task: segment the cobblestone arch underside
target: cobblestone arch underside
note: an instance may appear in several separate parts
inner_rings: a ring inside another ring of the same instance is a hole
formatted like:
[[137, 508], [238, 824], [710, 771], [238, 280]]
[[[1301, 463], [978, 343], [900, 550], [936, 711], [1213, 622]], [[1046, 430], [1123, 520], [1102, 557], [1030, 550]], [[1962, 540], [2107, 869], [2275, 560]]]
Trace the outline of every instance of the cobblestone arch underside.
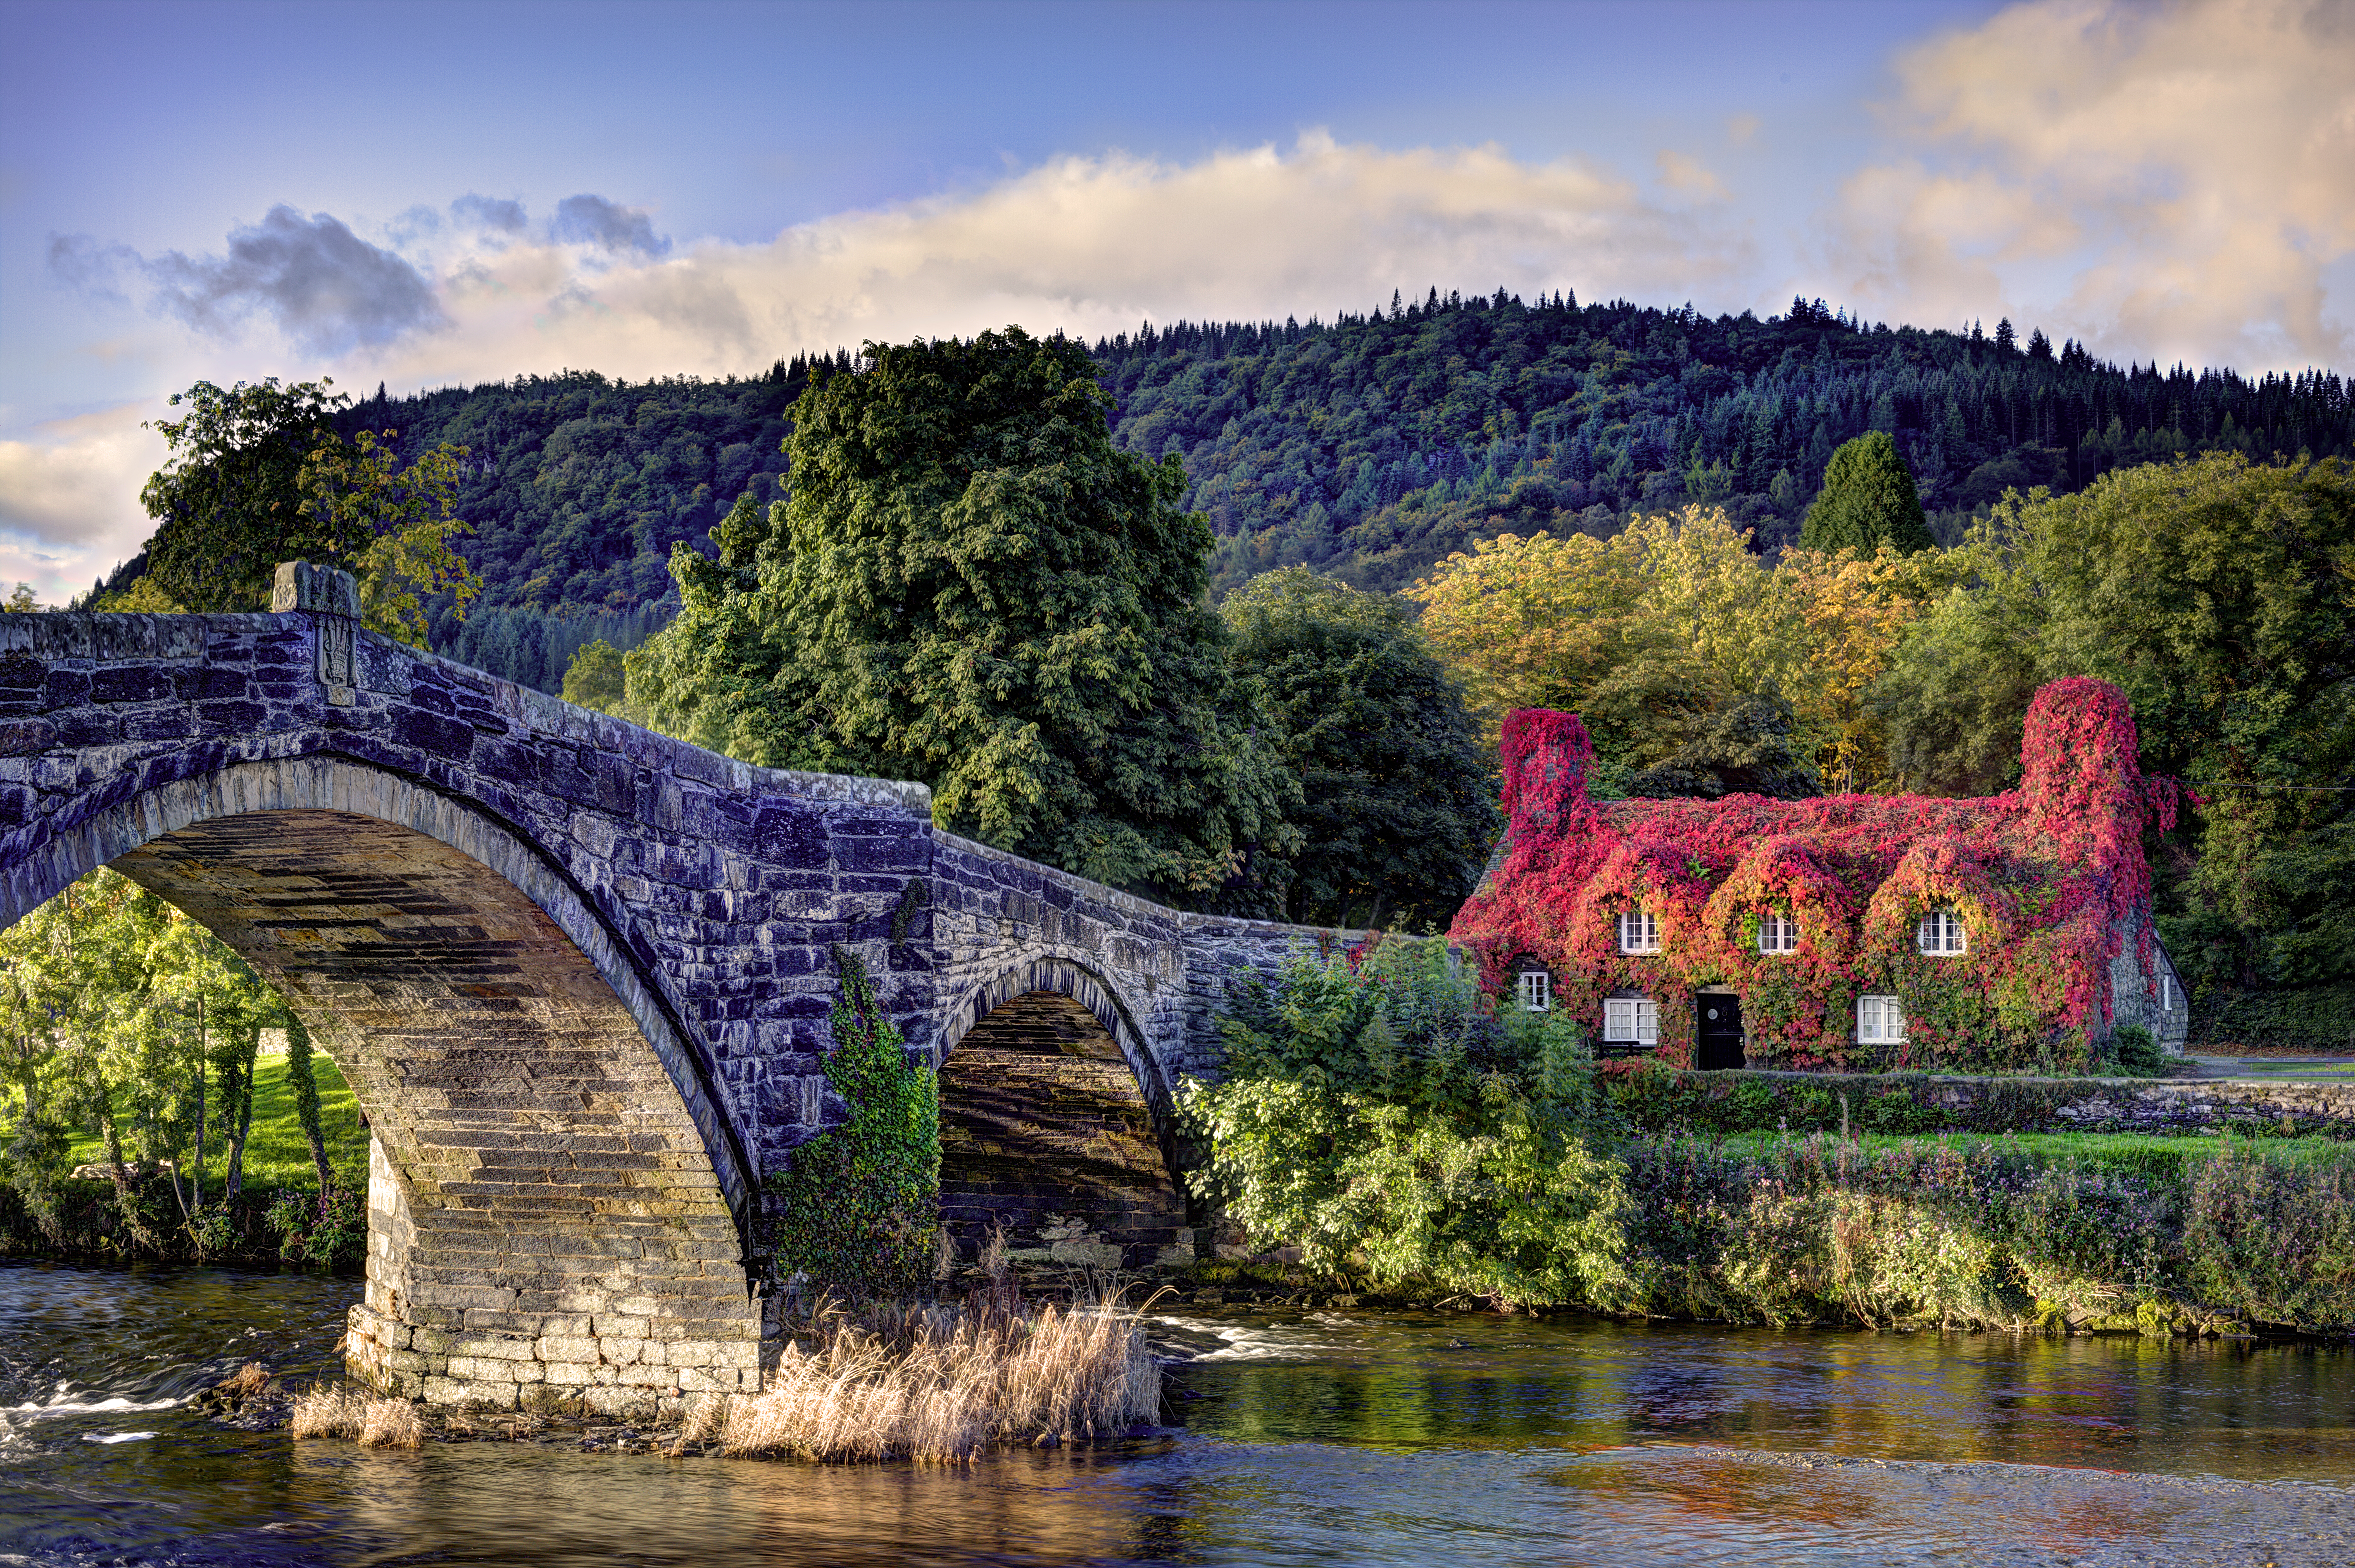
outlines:
[[112, 863], [203, 923], [282, 988], [352, 1084], [373, 1130], [368, 1280], [348, 1345], [356, 1369], [377, 1383], [430, 1398], [625, 1412], [758, 1383], [758, 1312], [749, 1298], [740, 1234], [703, 1130], [630, 1007], [546, 911], [506, 877], [451, 844], [391, 821], [333, 810], [272, 810], [208, 817], [149, 840]]

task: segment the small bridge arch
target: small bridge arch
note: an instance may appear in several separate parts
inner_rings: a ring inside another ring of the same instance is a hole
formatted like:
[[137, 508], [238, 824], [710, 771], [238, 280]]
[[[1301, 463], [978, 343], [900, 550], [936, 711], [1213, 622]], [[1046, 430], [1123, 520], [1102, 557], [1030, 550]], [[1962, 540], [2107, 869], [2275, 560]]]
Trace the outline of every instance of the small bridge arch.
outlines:
[[1072, 956], [1041, 956], [1018, 963], [980, 985], [950, 1014], [940, 1040], [942, 1223], [962, 1258], [976, 1258], [993, 1230], [1002, 1235], [1009, 1259], [1133, 1272], [1193, 1261], [1195, 1245], [1186, 1196], [1178, 1180], [1171, 1090], [1132, 1012], [1107, 977]]

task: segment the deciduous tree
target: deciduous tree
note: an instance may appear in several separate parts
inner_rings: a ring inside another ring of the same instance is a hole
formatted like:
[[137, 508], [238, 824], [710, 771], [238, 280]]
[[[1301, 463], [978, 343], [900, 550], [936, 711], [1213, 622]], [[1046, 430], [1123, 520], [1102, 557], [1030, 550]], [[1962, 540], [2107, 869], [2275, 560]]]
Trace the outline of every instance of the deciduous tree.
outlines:
[[1473, 888], [1502, 821], [1495, 803], [1494, 759], [1454, 682], [1403, 609], [1390, 596], [1364, 593], [1296, 566], [1261, 577], [1227, 599], [1220, 609], [1231, 633], [1233, 670], [1277, 726], [1284, 756], [1301, 781], [1302, 803], [1289, 813], [1303, 841], [1284, 869], [1283, 906], [1287, 919], [1319, 925], [1442, 927]]

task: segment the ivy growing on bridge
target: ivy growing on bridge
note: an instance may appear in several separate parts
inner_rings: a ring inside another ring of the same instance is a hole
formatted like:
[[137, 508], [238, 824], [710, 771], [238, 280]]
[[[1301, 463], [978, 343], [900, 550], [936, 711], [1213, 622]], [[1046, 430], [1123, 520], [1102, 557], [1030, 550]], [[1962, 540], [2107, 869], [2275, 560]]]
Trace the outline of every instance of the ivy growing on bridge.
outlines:
[[770, 1177], [768, 1189], [783, 1202], [774, 1238], [779, 1269], [803, 1271], [814, 1281], [859, 1294], [888, 1294], [914, 1287], [930, 1273], [938, 1225], [940, 1136], [938, 1080], [932, 1067], [910, 1063], [900, 1033], [882, 1011], [862, 963], [838, 945], [833, 950], [842, 986], [830, 1017], [835, 1048], [821, 1064], [826, 1079], [850, 1107], [849, 1118], [794, 1150], [791, 1167]]

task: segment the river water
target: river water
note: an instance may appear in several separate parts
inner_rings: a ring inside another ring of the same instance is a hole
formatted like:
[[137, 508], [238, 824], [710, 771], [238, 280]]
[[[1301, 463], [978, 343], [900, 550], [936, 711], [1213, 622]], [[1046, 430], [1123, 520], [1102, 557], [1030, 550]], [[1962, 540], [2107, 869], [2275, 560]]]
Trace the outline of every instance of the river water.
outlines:
[[2330, 1347], [1757, 1330], [1447, 1315], [1181, 1310], [1156, 1320], [1179, 1425], [1114, 1445], [999, 1456], [966, 1467], [832, 1467], [474, 1442], [391, 1452], [217, 1425], [184, 1402], [250, 1356], [294, 1377], [330, 1372], [352, 1282], [202, 1270], [112, 1272], [0, 1265], [0, 1563], [228, 1564], [1733, 1563], [2355, 1564], [2355, 1351]]

